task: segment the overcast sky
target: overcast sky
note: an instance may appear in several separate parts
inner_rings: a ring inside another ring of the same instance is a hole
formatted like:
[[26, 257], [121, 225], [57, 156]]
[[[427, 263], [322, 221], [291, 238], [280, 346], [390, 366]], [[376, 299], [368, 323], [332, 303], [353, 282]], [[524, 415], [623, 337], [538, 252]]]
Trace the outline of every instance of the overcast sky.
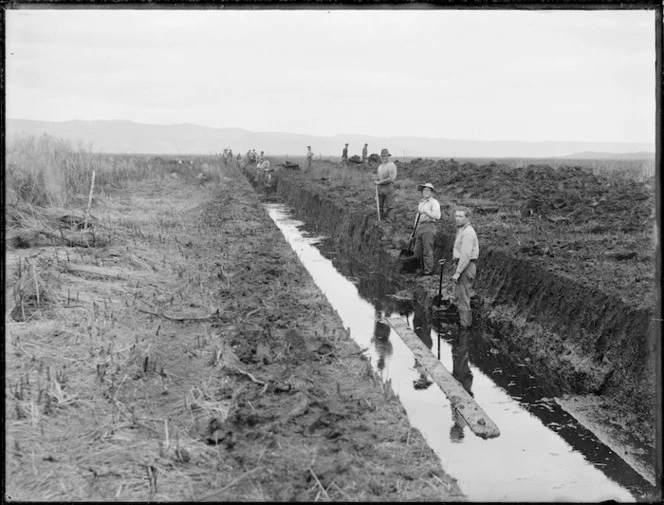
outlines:
[[278, 131], [328, 136], [340, 133], [386, 136], [403, 135], [477, 140], [655, 142], [655, 11], [348, 10], [27, 10], [6, 11], [6, 93], [8, 118], [52, 121], [118, 119], [160, 124], [190, 123], [214, 127], [238, 127], [253, 131]]

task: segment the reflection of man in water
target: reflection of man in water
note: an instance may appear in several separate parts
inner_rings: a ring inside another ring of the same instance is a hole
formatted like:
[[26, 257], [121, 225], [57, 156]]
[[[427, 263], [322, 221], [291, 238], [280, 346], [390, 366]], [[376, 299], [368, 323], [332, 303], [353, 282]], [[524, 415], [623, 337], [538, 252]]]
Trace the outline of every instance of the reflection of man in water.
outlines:
[[[431, 337], [431, 325], [427, 319], [424, 308], [418, 304], [414, 304], [413, 325], [415, 332], [422, 342], [431, 350], [433, 343]], [[426, 389], [433, 383], [428, 380], [428, 375], [427, 373], [417, 360], [415, 360], [415, 367], [420, 376], [413, 384], [415, 389]]]
[[389, 339], [390, 331], [389, 323], [383, 319], [382, 312], [378, 309], [376, 309], [375, 323], [374, 332], [372, 340], [378, 354], [378, 358], [377, 367], [380, 372], [384, 369], [386, 361], [393, 354], [393, 348]]
[[[469, 329], [461, 328], [452, 342], [453, 370], [452, 375], [463, 387], [471, 396], [474, 396], [471, 390], [473, 378], [472, 372], [470, 369], [468, 356], [469, 354]], [[466, 423], [456, 409], [452, 408], [452, 418], [454, 423], [450, 430], [450, 439], [454, 442], [459, 442], [464, 436], [463, 431]]]

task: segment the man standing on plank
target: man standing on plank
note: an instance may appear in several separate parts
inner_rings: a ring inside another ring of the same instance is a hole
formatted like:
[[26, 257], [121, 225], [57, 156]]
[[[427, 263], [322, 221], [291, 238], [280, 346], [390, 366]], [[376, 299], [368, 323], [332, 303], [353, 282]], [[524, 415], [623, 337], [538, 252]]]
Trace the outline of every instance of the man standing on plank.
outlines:
[[469, 222], [472, 215], [469, 208], [461, 206], [455, 210], [455, 218], [457, 229], [456, 239], [453, 248], [453, 258], [458, 260], [455, 273], [452, 278], [461, 328], [466, 329], [472, 325], [472, 314], [470, 306], [471, 291], [476, 277], [476, 262], [479, 256], [479, 246], [477, 234]]
[[414, 257], [420, 259], [422, 266], [422, 275], [426, 276], [434, 274], [435, 265], [434, 256], [435, 222], [441, 218], [440, 204], [432, 195], [436, 191], [434, 187], [431, 183], [426, 183], [419, 186], [423, 197], [419, 202], [418, 209], [419, 219], [415, 234]]
[[362, 160], [363, 164], [367, 164], [368, 162], [368, 145], [366, 142], [362, 150]]
[[347, 168], [348, 166], [348, 143], [346, 143], [344, 148], [342, 152], [342, 160], [343, 168]]
[[397, 176], [397, 168], [395, 164], [389, 160], [390, 154], [387, 148], [381, 149], [381, 163], [377, 170], [377, 178], [373, 181], [377, 186], [379, 205], [379, 211], [381, 218], [387, 220], [391, 218], [391, 212], [394, 206], [394, 182]]

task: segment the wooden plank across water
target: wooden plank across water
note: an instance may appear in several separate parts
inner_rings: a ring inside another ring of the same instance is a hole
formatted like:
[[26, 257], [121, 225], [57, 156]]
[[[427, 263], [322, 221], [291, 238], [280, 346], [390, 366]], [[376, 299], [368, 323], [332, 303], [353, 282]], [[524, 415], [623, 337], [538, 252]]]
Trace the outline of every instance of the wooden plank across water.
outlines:
[[449, 399], [452, 407], [456, 409], [475, 435], [484, 439], [498, 437], [500, 432], [497, 426], [486, 414], [473, 398], [423, 343], [402, 318], [388, 318], [389, 323], [412, 352], [414, 356]]

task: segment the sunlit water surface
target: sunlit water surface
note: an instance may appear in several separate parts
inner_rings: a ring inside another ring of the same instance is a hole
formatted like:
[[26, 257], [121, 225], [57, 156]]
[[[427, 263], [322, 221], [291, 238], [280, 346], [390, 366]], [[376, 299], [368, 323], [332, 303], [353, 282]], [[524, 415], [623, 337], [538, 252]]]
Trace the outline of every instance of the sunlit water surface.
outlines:
[[[392, 387], [406, 410], [411, 425], [420, 430], [430, 446], [439, 457], [445, 471], [457, 480], [462, 491], [472, 501], [572, 501], [595, 502], [609, 500], [634, 503], [635, 497], [627, 488], [607, 476], [601, 466], [621, 465], [622, 461], [591, 464], [584, 454], [566, 442], [554, 428], [557, 423], [551, 422], [546, 425], [471, 362], [470, 367], [473, 377], [471, 390], [477, 402], [502, 432], [498, 438], [487, 440], [476, 437], [459, 417], [455, 417], [450, 404], [443, 392], [434, 383], [425, 389], [417, 389], [413, 386], [421, 377], [412, 354], [394, 330], [390, 330], [389, 337], [377, 339], [375, 333], [377, 316], [405, 317], [412, 329], [414, 314], [385, 313], [360, 295], [355, 284], [339, 273], [330, 260], [324, 257], [316, 246], [323, 237], [312, 237], [299, 229], [304, 223], [291, 218], [286, 206], [279, 204], [265, 204], [266, 209], [318, 286], [338, 313], [356, 343], [367, 350], [366, 354], [383, 381], [391, 380]], [[450, 372], [453, 368], [450, 331], [431, 331], [431, 350]], [[543, 399], [541, 407], [552, 411], [557, 407], [552, 399]], [[606, 448], [595, 446], [607, 456], [601, 459], [619, 458]], [[630, 473], [626, 471], [621, 470], [614, 473]], [[595, 440], [590, 444], [600, 444]]]

